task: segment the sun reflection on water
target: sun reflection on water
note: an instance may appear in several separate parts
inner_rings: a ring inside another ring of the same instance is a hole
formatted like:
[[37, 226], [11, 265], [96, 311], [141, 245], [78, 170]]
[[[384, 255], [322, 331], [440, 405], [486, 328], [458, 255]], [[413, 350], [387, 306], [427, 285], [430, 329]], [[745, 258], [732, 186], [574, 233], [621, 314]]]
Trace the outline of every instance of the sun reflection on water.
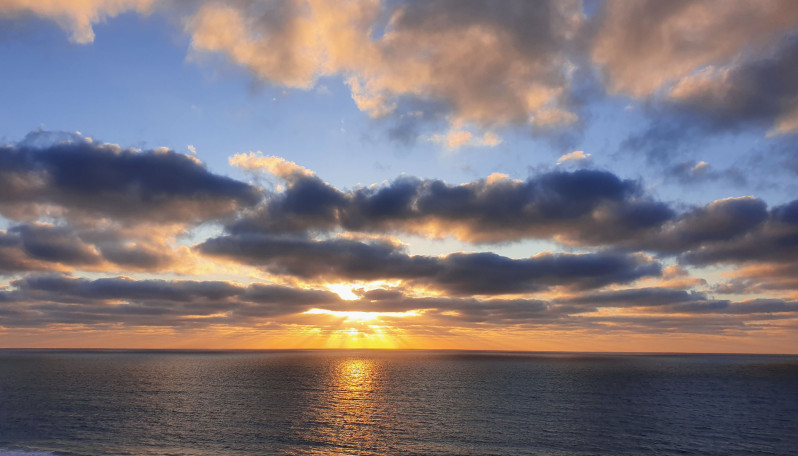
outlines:
[[373, 390], [374, 386], [377, 368], [374, 360], [355, 359], [351, 359], [341, 362], [337, 367], [336, 386], [341, 390], [353, 393], [361, 393]]
[[327, 446], [323, 454], [361, 454], [363, 448], [380, 448], [384, 446], [384, 425], [387, 420], [388, 406], [381, 392], [382, 373], [380, 360], [364, 358], [347, 358], [337, 360], [330, 365], [327, 393], [322, 403], [316, 410], [315, 421], [319, 423], [325, 431], [322, 439]]

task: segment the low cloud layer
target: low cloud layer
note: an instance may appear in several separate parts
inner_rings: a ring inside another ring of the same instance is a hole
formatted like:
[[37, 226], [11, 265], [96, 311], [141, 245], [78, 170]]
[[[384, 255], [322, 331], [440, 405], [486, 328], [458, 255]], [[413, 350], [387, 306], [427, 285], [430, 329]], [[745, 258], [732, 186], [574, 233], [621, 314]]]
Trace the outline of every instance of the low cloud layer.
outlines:
[[[409, 319], [403, 333], [445, 336], [452, 328], [471, 329], [545, 330], [550, 331], [577, 330], [597, 335], [614, 333], [657, 334], [663, 333], [730, 334], [754, 333], [778, 326], [780, 321], [789, 321], [798, 315], [798, 302], [774, 299], [759, 299], [739, 301], [713, 300], [702, 294], [670, 289], [631, 289], [574, 296], [553, 301], [530, 299], [477, 299], [469, 297], [412, 297], [396, 291], [373, 290], [355, 301], [344, 301], [331, 292], [263, 284], [243, 285], [220, 281], [138, 280], [122, 277], [89, 280], [66, 276], [29, 276], [12, 282], [11, 287], [0, 291], [0, 327], [3, 331], [44, 328], [54, 325], [68, 325], [91, 330], [149, 328], [166, 327], [179, 330], [226, 328], [255, 328], [273, 321], [287, 322], [296, 321], [321, 327], [331, 324], [345, 324], [352, 315], [373, 315], [382, 324], [396, 323], [405, 318]], [[648, 313], [644, 308], [656, 309], [655, 314]], [[600, 309], [614, 309], [609, 314]]]
[[[19, 144], [0, 147], [5, 190], [0, 199], [0, 213], [10, 223], [0, 234], [0, 274], [11, 278], [35, 272], [188, 273], [217, 270], [219, 260], [251, 268], [289, 283], [304, 283], [323, 288], [328, 283], [398, 281], [421, 292], [459, 296], [529, 296], [563, 291], [596, 290], [654, 280], [674, 283], [662, 261], [693, 267], [717, 265], [737, 267], [737, 272], [715, 288], [719, 293], [765, 291], [775, 296], [788, 296], [798, 237], [796, 202], [770, 208], [756, 197], [727, 198], [692, 208], [676, 208], [647, 194], [642, 183], [599, 170], [549, 171], [518, 181], [499, 174], [459, 185], [407, 176], [379, 185], [340, 191], [309, 169], [281, 158], [251, 154], [232, 157], [231, 163], [253, 172], [266, 172], [283, 183], [271, 192], [208, 171], [196, 158], [167, 150], [135, 151], [74, 136], [55, 142], [47, 132], [36, 132]], [[411, 234], [435, 238], [450, 237], [482, 245], [540, 239], [587, 250], [583, 253], [533, 252], [515, 259], [486, 251], [435, 256], [408, 254], [400, 242], [387, 236]], [[680, 283], [687, 288], [703, 281], [686, 276]], [[217, 227], [211, 233], [195, 230], [200, 226]], [[181, 236], [193, 238], [194, 242], [181, 241]]]

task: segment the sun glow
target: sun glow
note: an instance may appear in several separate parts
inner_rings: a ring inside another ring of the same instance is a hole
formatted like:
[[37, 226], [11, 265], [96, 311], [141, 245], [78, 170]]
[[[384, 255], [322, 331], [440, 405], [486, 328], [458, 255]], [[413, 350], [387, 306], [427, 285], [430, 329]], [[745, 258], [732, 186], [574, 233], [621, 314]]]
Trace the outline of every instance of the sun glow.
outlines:
[[345, 317], [344, 321], [363, 322], [372, 322], [384, 317], [399, 318], [421, 316], [420, 312], [416, 310], [412, 310], [403, 312], [377, 312], [355, 311], [337, 311], [314, 308], [303, 313], [307, 314], [317, 314], [328, 315], [338, 317]]
[[349, 301], [355, 300], [359, 299], [359, 296], [353, 292], [354, 287], [350, 284], [342, 283], [335, 284], [327, 284], [326, 287], [330, 290], [338, 295], [341, 299]]
[[303, 313], [309, 315], [327, 316], [326, 321], [320, 321], [313, 323], [318, 329], [318, 334], [323, 340], [322, 345], [328, 348], [406, 348], [408, 343], [404, 340], [405, 330], [383, 320], [387, 319], [417, 317], [423, 315], [423, 311], [415, 310], [400, 312], [392, 312], [342, 311], [314, 308]]
[[374, 280], [376, 281], [364, 282], [352, 282], [330, 283], [323, 285], [329, 290], [337, 294], [343, 300], [351, 301], [361, 299], [362, 293], [373, 290], [383, 288], [392, 288], [396, 287], [401, 283], [400, 281], [382, 280]]

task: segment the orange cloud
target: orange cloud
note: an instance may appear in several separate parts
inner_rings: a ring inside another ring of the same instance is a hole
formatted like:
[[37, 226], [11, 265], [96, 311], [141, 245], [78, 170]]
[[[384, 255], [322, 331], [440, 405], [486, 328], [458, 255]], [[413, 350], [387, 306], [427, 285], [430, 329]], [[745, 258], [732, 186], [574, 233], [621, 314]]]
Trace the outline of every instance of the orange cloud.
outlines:
[[[411, 96], [445, 102], [451, 109], [450, 120], [453, 126], [468, 122], [483, 126], [523, 123], [545, 128], [573, 123], [578, 118], [563, 104], [562, 97], [573, 65], [564, 55], [564, 44], [573, 38], [583, 22], [580, 2], [527, 3], [513, 12], [490, 4], [470, 5], [440, 3], [424, 5], [406, 4], [397, 6], [381, 33], [378, 28], [382, 4], [373, 0], [338, 2], [323, 0], [295, 0], [267, 6], [207, 3], [186, 21], [186, 31], [191, 35], [194, 52], [222, 52], [235, 64], [247, 67], [257, 78], [289, 87], [310, 89], [321, 76], [342, 75], [348, 80], [354, 100], [360, 109], [375, 117], [392, 113], [399, 97]], [[461, 131], [447, 141], [452, 148], [469, 142], [468, 133]], [[481, 143], [490, 146], [498, 143], [498, 137], [489, 132]], [[529, 22], [519, 26], [518, 16]], [[459, 12], [456, 18], [450, 14], [455, 8]]]
[[27, 14], [34, 14], [54, 21], [62, 28], [71, 33], [70, 40], [76, 43], [84, 44], [93, 42], [94, 36], [92, 25], [124, 12], [133, 10], [143, 14], [149, 12], [155, 0], [0, 0], [0, 15], [9, 16], [19, 16]]
[[638, 97], [649, 96], [668, 84], [677, 84], [676, 96], [698, 83], [707, 84], [706, 74], [691, 74], [710, 65], [730, 65], [745, 49], [770, 45], [776, 35], [798, 24], [798, 4], [789, 0], [764, 0], [753, 2], [743, 0], [721, 1], [709, 0], [681, 2], [609, 0], [607, 4], [604, 19], [592, 49], [593, 61], [602, 66], [608, 87], [611, 91], [626, 93]]

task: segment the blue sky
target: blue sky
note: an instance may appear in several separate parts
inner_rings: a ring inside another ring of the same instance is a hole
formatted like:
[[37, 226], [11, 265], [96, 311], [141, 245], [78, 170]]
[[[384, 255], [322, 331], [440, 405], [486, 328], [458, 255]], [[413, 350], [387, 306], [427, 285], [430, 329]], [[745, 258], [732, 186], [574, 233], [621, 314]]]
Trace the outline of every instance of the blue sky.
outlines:
[[[798, 128], [796, 36], [798, 13], [792, 2], [732, 3], [705, 1], [661, 7], [655, 2], [344, 2], [306, 1], [161, 3], [95, 0], [83, 3], [0, 2], [0, 134], [8, 196], [0, 199], [5, 261], [0, 263], [1, 300], [10, 310], [0, 316], [0, 345], [102, 345], [89, 334], [116, 334], [123, 346], [195, 346], [196, 322], [211, 318], [221, 346], [240, 346], [230, 334], [249, 334], [265, 325], [285, 336], [263, 336], [258, 347], [290, 347], [291, 330], [327, 335], [309, 346], [469, 347], [475, 335], [494, 341], [493, 349], [624, 349], [624, 336], [639, 337], [645, 350], [777, 351], [798, 332], [793, 204], [796, 193], [795, 133]], [[304, 292], [336, 292], [353, 300], [268, 301], [286, 311], [251, 315], [252, 302], [228, 296], [181, 314], [176, 300], [136, 298], [136, 293], [83, 297], [97, 305], [86, 319], [48, 307], [43, 279], [87, 282], [125, 280], [175, 293], [193, 285], [241, 287], [262, 284]], [[306, 313], [311, 307], [373, 313], [384, 329], [336, 314]], [[368, 274], [346, 262], [405, 265]], [[176, 319], [124, 317], [153, 306]], [[416, 311], [425, 322], [404, 326], [399, 311]], [[548, 311], [533, 316], [518, 309], [537, 303]], [[117, 319], [99, 304], [127, 306]], [[134, 334], [168, 326], [170, 336]], [[169, 186], [160, 166], [179, 174]], [[496, 274], [494, 287], [473, 285]], [[368, 298], [377, 289], [391, 300]], [[607, 268], [619, 268], [613, 278], [602, 275]], [[310, 266], [329, 260], [329, 270]], [[641, 296], [634, 304], [621, 296]]]

